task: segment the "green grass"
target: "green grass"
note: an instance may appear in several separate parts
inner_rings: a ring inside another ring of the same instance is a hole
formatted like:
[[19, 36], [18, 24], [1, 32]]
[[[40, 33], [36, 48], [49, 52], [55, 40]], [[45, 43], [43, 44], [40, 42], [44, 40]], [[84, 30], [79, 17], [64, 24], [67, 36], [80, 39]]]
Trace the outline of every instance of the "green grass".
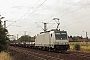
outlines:
[[81, 46], [80, 51], [85, 52], [90, 52], [90, 42], [69, 42], [70, 46], [70, 50], [76, 50], [74, 48], [75, 44], [80, 44], [80, 48]]

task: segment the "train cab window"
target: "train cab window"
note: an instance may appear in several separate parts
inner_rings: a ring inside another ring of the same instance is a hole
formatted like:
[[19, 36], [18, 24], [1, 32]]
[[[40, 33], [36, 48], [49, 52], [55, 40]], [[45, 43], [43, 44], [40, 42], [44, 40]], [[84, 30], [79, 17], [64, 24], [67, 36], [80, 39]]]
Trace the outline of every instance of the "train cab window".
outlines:
[[51, 36], [52, 38], [52, 33]]
[[63, 33], [57, 32], [59, 33], [55, 33], [56, 40], [66, 40], [67, 38], [67, 33]]

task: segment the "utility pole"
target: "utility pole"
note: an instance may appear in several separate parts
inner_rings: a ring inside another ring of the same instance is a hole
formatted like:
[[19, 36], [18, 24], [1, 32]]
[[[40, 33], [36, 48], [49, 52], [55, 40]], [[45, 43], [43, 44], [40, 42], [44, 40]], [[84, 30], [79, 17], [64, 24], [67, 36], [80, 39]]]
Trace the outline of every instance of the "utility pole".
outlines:
[[86, 33], [86, 37], [88, 40], [87, 31]]
[[86, 35], [88, 35], [86, 30], [86, 32], [84, 31], [82, 32], [85, 32], [86, 38], [88, 42], [88, 36]]
[[26, 43], [26, 32], [28, 31], [24, 31], [24, 39]]
[[4, 21], [4, 28], [6, 28], [6, 21], [8, 20]]
[[26, 32], [28, 31], [24, 31], [24, 35], [26, 35]]
[[[0, 17], [0, 25], [2, 23], [1, 19], [4, 19], [6, 17]], [[0, 16], [1, 16], [1, 15], [0, 14]]]
[[6, 21], [7, 21], [9, 20], [5, 20], [4, 23], [4, 28], [8, 28], [6, 26]]
[[6, 21], [4, 21], [4, 28], [6, 28]]
[[18, 39], [18, 33], [17, 35], [17, 41]]
[[44, 23], [44, 32], [48, 31], [47, 30], [47, 23]]
[[86, 37], [87, 41], [86, 42], [86, 46], [88, 46], [88, 40], [87, 31], [86, 33]]
[[86, 42], [86, 46], [88, 46], [88, 40], [87, 31], [85, 32], [86, 31], [82, 31], [86, 33], [86, 37], [87, 41]]

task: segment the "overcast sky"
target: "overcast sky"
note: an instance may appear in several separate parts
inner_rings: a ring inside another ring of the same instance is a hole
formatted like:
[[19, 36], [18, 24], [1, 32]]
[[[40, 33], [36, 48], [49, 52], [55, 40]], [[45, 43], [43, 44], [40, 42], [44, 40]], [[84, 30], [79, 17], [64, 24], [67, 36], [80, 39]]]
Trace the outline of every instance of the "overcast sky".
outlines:
[[[60, 20], [60, 24], [59, 28], [62, 30], [66, 30], [67, 31], [69, 36], [72, 35], [79, 36], [77, 35], [85, 37], [85, 33], [87, 30], [88, 34], [88, 37], [90, 37], [90, 0], [0, 0], [0, 15], [4, 17], [6, 17], [1, 21], [8, 20], [7, 23], [7, 28], [9, 32], [9, 34], [11, 34], [15, 35], [19, 34], [19, 36], [24, 35], [24, 32], [27, 31], [26, 34], [28, 34], [32, 36], [36, 35], [37, 34], [42, 31], [44, 30], [42, 30], [43, 26], [43, 23], [41, 22], [47, 22], [48, 24], [48, 26], [46, 26], [51, 28], [48, 28], [48, 30], [56, 28], [57, 25], [53, 19], [54, 18], [59, 18]], [[35, 23], [36, 21], [37, 23], [37, 24]]]

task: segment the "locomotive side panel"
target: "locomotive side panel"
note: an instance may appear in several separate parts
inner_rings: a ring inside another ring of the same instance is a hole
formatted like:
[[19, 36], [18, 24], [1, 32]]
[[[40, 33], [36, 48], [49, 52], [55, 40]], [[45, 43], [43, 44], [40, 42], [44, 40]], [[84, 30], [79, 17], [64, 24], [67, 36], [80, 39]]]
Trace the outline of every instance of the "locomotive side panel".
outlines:
[[44, 34], [44, 37], [43, 46], [49, 46], [50, 41], [50, 37], [49, 33], [45, 33], [47, 34]]
[[50, 41], [49, 43], [50, 36], [49, 33], [42, 33], [44, 34], [37, 35], [35, 41], [35, 46], [49, 46]]

